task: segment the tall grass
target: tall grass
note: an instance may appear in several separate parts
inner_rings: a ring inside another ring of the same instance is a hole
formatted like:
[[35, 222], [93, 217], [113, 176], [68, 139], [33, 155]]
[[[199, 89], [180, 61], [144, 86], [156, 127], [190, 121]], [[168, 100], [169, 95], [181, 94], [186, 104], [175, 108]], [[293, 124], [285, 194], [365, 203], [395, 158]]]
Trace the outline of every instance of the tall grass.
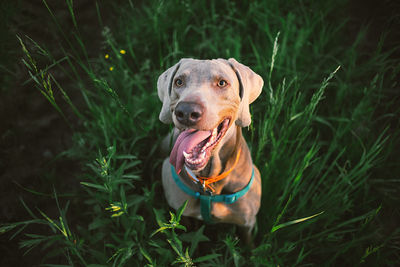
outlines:
[[[1, 231], [15, 230], [21, 240], [21, 247], [30, 250], [37, 246], [51, 250], [44, 262], [52, 262], [52, 256], [65, 255], [65, 264], [101, 266], [164, 266], [172, 264], [211, 266], [238, 266], [359, 265], [365, 263], [393, 266], [399, 259], [395, 241], [400, 235], [398, 227], [391, 234], [381, 235], [386, 223], [381, 221], [384, 193], [372, 195], [371, 179], [385, 179], [389, 177], [372, 177], [383, 165], [398, 137], [389, 123], [382, 123], [375, 113], [386, 102], [385, 93], [391, 89], [399, 70], [390, 59], [390, 53], [378, 50], [360, 63], [361, 44], [364, 40], [364, 30], [352, 39], [345, 35], [347, 22], [340, 10], [347, 1], [284, 2], [259, 0], [250, 3], [226, 1], [148, 1], [139, 5], [130, 1], [122, 7], [116, 6], [120, 16], [113, 27], [104, 26], [102, 53], [96, 58], [89, 58], [72, 2], [67, 0], [67, 6], [74, 23], [73, 39], [69, 39], [49, 7], [45, 4], [59, 29], [59, 35], [66, 37], [65, 58], [69, 67], [61, 65], [47, 52], [50, 67], [42, 70], [35, 66], [33, 56], [21, 40], [31, 78], [59, 113], [64, 114], [52, 97], [54, 89], [60, 91], [82, 123], [73, 136], [75, 146], [63, 154], [82, 161], [83, 171], [78, 178], [86, 193], [74, 196], [82, 204], [78, 207], [56, 201], [61, 216], [50, 219], [42, 209], [35, 211], [22, 201], [33, 220], [2, 226]], [[160, 104], [156, 92], [156, 81], [159, 74], [182, 57], [209, 58], [234, 57], [260, 74], [265, 80], [264, 92], [252, 106], [253, 124], [249, 129], [243, 129], [255, 162], [261, 171], [263, 195], [254, 235], [256, 248], [245, 248], [237, 239], [232, 228], [221, 232], [217, 226], [204, 227], [189, 233], [180, 222], [181, 210], [169, 213], [160, 184], [160, 166], [163, 159], [159, 152], [160, 140], [170, 129], [157, 120]], [[81, 92], [85, 104], [76, 108], [68, 95], [48, 72], [57, 67], [64, 69]], [[43, 224], [51, 228], [47, 235], [28, 234], [23, 230], [29, 224]], [[69, 217], [79, 223], [69, 224]], [[392, 112], [381, 116], [395, 116]]]

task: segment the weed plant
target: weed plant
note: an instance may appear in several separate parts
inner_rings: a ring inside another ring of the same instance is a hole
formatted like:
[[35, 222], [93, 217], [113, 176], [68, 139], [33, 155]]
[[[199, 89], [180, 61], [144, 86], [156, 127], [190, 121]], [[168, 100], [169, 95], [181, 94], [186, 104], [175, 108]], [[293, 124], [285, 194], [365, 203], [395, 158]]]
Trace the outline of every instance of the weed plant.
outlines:
[[[102, 53], [96, 58], [89, 58], [79, 23], [75, 17], [72, 0], [65, 2], [75, 26], [72, 37], [66, 37], [62, 25], [58, 25], [60, 35], [65, 37], [64, 47], [67, 66], [33, 43], [48, 59], [49, 67], [40, 69], [24, 43], [33, 41], [23, 37], [19, 38], [25, 55], [24, 60], [33, 83], [55, 108], [68, 121], [53, 95], [54, 91], [60, 92], [82, 125], [75, 128], [74, 146], [62, 155], [83, 161], [82, 174], [77, 177], [86, 192], [74, 195], [80, 202], [79, 210], [69, 210], [69, 201], [58, 200], [56, 187], [54, 194], [60, 214], [58, 218], [49, 218], [44, 210], [34, 209], [22, 201], [32, 219], [27, 221], [2, 226], [1, 231], [14, 231], [13, 238], [20, 238], [22, 249], [50, 249], [43, 263], [52, 263], [55, 256], [63, 255], [67, 264], [73, 266], [166, 266], [173, 264], [188, 266], [353, 266], [367, 264], [373, 266], [394, 266], [400, 262], [399, 238], [400, 230], [397, 226], [386, 231], [385, 214], [391, 212], [399, 219], [399, 210], [391, 206], [399, 201], [398, 190], [389, 190], [399, 184], [399, 173], [388, 159], [396, 154], [391, 148], [398, 144], [398, 109], [386, 93], [396, 87], [395, 79], [399, 73], [399, 66], [391, 57], [392, 51], [382, 51], [384, 39], [376, 43], [376, 51], [363, 51], [366, 30], [361, 29], [356, 36], [348, 36], [346, 29], [349, 23], [343, 11], [346, 1], [226, 1], [155, 1], [129, 2], [115, 8], [120, 15], [114, 26], [104, 25], [99, 12], [99, 22], [103, 27]], [[244, 133], [251, 149], [253, 160], [261, 171], [263, 198], [254, 234], [255, 248], [247, 248], [236, 237], [234, 227], [203, 226], [192, 233], [180, 221], [184, 206], [178, 211], [171, 211], [163, 196], [160, 181], [160, 167], [164, 156], [159, 153], [159, 142], [171, 128], [157, 121], [161, 105], [156, 94], [156, 82], [159, 75], [182, 57], [207, 58], [234, 58], [249, 66], [263, 77], [265, 84], [261, 97], [251, 106], [253, 123]], [[86, 105], [76, 106], [50, 73], [53, 68], [64, 69], [81, 93]], [[42, 223], [50, 228], [47, 236], [25, 232], [25, 226]], [[56, 24], [57, 19], [44, 1]], [[80, 223], [70, 224], [70, 216]]]

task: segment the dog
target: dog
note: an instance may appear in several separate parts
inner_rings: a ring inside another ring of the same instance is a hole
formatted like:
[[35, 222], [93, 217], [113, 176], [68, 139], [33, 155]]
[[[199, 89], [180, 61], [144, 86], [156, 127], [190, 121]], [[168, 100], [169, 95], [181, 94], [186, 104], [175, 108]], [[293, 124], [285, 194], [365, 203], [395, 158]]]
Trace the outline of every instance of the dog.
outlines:
[[256, 222], [256, 216], [260, 208], [261, 194], [261, 179], [259, 171], [252, 161], [249, 149], [242, 135], [241, 127], [248, 127], [251, 122], [249, 106], [261, 93], [263, 85], [263, 79], [248, 67], [231, 58], [227, 60], [223, 59], [201, 60], [184, 58], [160, 75], [157, 82], [158, 95], [162, 103], [159, 119], [166, 124], [174, 123], [174, 131], [164, 140], [164, 147], [173, 147], [169, 157], [164, 160], [162, 168], [162, 183], [165, 196], [169, 205], [176, 210], [180, 208], [187, 199], [188, 203], [182, 215], [196, 218], [211, 223], [229, 223], [239, 225], [245, 233], [243, 238], [247, 244], [251, 239], [251, 232]]

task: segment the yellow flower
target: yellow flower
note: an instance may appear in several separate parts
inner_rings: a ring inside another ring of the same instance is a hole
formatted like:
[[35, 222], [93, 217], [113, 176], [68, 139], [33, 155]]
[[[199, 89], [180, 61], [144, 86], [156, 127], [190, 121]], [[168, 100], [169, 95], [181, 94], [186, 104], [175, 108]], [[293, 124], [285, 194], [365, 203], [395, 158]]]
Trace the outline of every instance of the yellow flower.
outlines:
[[105, 59], [108, 59], [109, 58], [109, 54], [105, 54]]
[[113, 205], [112, 203], [111, 208], [113, 211], [117, 211], [121, 210], [121, 207], [120, 207], [116, 205]]
[[112, 217], [118, 217], [125, 213], [125, 212], [120, 205], [120, 203], [112, 203], [109, 205], [111, 206], [104, 209], [107, 210], [113, 213], [111, 216]]
[[114, 70], [114, 67], [109, 67], [109, 70], [112, 71]]
[[111, 215], [111, 217], [118, 217], [122, 215], [123, 214], [125, 213], [122, 211], [118, 213], [116, 213]]
[[117, 204], [118, 205], [114, 204], [110, 204], [110, 207], [104, 209], [108, 210], [112, 210], [113, 212], [120, 211], [121, 209], [121, 207]]
[[126, 54], [126, 51], [122, 49], [123, 50], [120, 50], [121, 55], [122, 54]]

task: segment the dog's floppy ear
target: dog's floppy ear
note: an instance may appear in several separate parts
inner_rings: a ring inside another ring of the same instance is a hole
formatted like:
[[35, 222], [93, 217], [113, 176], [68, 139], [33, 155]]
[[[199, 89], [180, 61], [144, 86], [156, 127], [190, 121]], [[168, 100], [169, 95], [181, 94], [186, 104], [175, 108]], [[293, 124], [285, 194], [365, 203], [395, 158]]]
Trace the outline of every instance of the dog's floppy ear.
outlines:
[[245, 127], [249, 126], [251, 122], [251, 117], [250, 113], [249, 106], [260, 94], [264, 83], [262, 78], [248, 67], [238, 62], [235, 59], [231, 58], [228, 61], [231, 66], [235, 72], [238, 78], [239, 82], [239, 92], [241, 100], [238, 117], [236, 123], [238, 126]]
[[160, 121], [166, 124], [172, 123], [172, 115], [170, 109], [170, 99], [172, 87], [173, 79], [180, 65], [180, 61], [178, 63], [168, 69], [158, 77], [157, 86], [158, 95], [162, 103], [162, 108], [160, 112], [159, 117]]

